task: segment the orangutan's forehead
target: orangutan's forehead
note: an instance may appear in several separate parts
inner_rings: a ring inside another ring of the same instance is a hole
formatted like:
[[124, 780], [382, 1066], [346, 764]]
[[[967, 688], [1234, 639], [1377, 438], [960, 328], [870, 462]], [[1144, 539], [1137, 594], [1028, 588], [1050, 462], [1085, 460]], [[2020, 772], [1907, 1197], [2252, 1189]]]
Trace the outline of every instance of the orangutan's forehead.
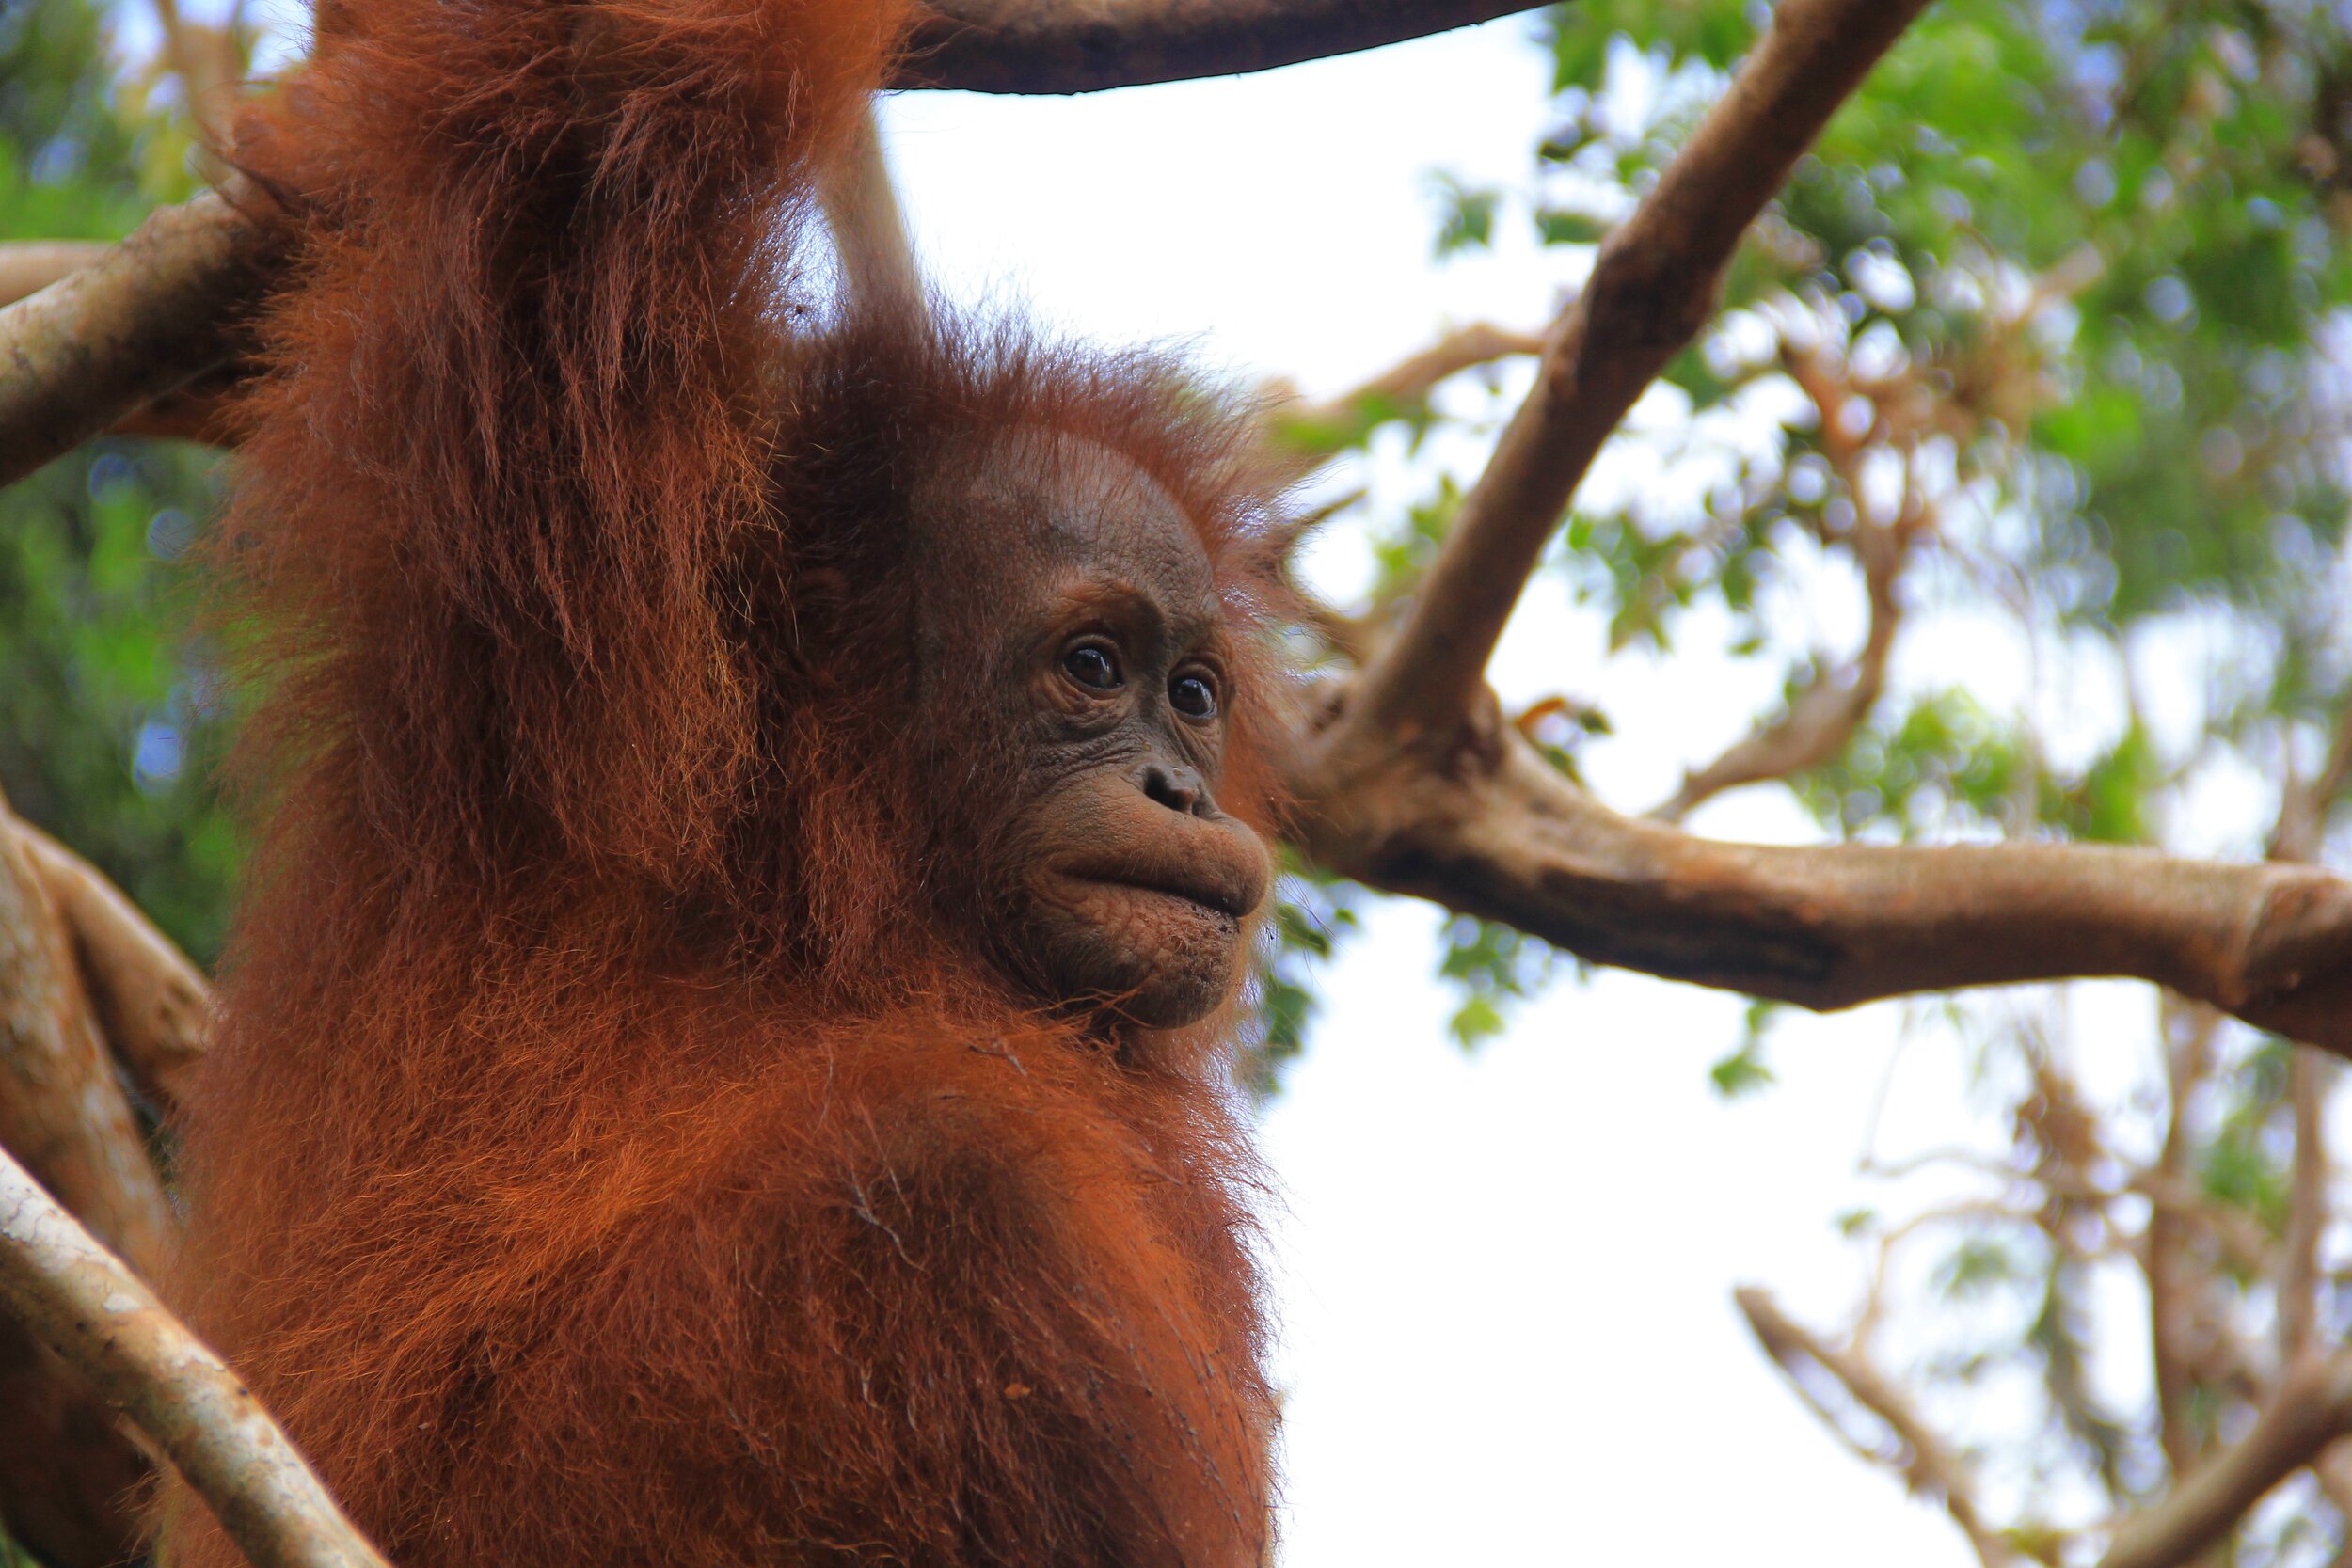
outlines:
[[1168, 491], [1131, 459], [1106, 446], [1057, 432], [1025, 429], [991, 441], [963, 461], [943, 465], [941, 486], [918, 499], [916, 523], [926, 556], [950, 569], [971, 569], [984, 581], [1010, 566], [1041, 577], [1076, 572], [1149, 584], [1174, 600], [1214, 600], [1214, 570], [1197, 531]]

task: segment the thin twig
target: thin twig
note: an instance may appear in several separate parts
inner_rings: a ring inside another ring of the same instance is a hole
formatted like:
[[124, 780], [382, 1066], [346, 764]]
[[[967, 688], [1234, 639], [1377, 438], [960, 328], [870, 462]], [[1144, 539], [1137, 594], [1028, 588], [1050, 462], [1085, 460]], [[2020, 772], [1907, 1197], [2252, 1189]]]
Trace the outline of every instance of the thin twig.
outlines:
[[161, 1304], [146, 1285], [96, 1240], [12, 1159], [0, 1153], [0, 1300], [152, 1439], [257, 1568], [387, 1568], [385, 1561], [347, 1521], [282, 1432], [231, 1371]]
[[1374, 425], [1421, 409], [1438, 386], [1455, 374], [1506, 358], [1541, 353], [1545, 342], [1540, 336], [1477, 323], [1450, 330], [1430, 345], [1355, 388], [1320, 404], [1294, 404], [1275, 408], [1268, 420], [1278, 454], [1278, 476], [1285, 480], [1304, 478], [1346, 447], [1361, 439]]
[[2316, 1335], [2320, 1279], [2319, 1248], [2328, 1222], [2327, 1193], [2328, 1160], [2325, 1143], [2323, 1116], [2332, 1064], [2310, 1048], [2296, 1048], [2290, 1061], [2288, 1083], [2294, 1133], [2289, 1206], [2278, 1285], [2279, 1337], [2281, 1354], [2290, 1360], [2312, 1350]]
[[1782, 364], [1815, 405], [1823, 454], [1840, 480], [1855, 513], [1850, 532], [1836, 538], [1850, 548], [1862, 568], [1867, 609], [1864, 644], [1851, 658], [1833, 665], [1825, 662], [1789, 697], [1785, 710], [1707, 764], [1687, 772], [1674, 795], [1648, 814], [1658, 820], [1677, 824], [1700, 804], [1733, 788], [1787, 777], [1827, 763], [1843, 753], [1879, 702], [1903, 613], [1897, 588], [1920, 539], [1935, 531], [1937, 513], [1911, 475], [1907, 450], [1902, 498], [1894, 516], [1882, 520], [1867, 515], [1862, 468], [1867, 446], [1843, 430], [1839, 413], [1851, 389], [1847, 380], [1832, 373], [1816, 354], [1784, 342]]
[[[2184, 1230], [2178, 1214], [2159, 1206], [2152, 1212], [2143, 1248], [2143, 1269], [2149, 1295], [2150, 1326], [2159, 1443], [2176, 1481], [2189, 1472], [2200, 1451], [2199, 1435], [2190, 1422], [2189, 1402], [2195, 1380], [2190, 1366], [2191, 1292], [2203, 1287], [2183, 1254]], [[2160, 1004], [2168, 1096], [2165, 1135], [2152, 1178], [2176, 1187], [2189, 1185], [2190, 1110], [2213, 1065], [2213, 1043], [2219, 1016], [2214, 1009], [2168, 995]]]
[[1851, 661], [1822, 669], [1793, 694], [1780, 717], [1763, 724], [1709, 763], [1688, 772], [1674, 795], [1649, 814], [1660, 822], [1678, 823], [1703, 802], [1736, 787], [1785, 778], [1829, 762], [1844, 752], [1880, 700], [1901, 614], [1894, 586], [1899, 571], [1899, 560], [1884, 572], [1866, 569], [1868, 618], [1864, 645]]
[[[1833, 1431], [1866, 1458], [1898, 1469], [1915, 1491], [1938, 1497], [1986, 1568], [2002, 1568], [2017, 1560], [2016, 1551], [1984, 1520], [1965, 1463], [1927, 1423], [1911, 1403], [1866, 1357], [1836, 1346], [1788, 1318], [1763, 1289], [1744, 1286], [1734, 1292], [1735, 1301], [1765, 1352], [1789, 1378], [1800, 1396]], [[1850, 1433], [1804, 1381], [1802, 1369], [1807, 1362], [1835, 1378], [1856, 1403], [1885, 1425], [1902, 1446], [1898, 1453], [1873, 1451]]]
[[1355, 683], [1331, 745], [1375, 749], [1453, 730], [1475, 698], [1487, 659], [1568, 499], [1604, 441], [1650, 381], [1709, 319], [1722, 269], [1742, 235], [1823, 124], [1922, 8], [1926, 0], [1783, 0], [1766, 35], [1648, 197], [1603, 245], [1585, 290], [1552, 329], [1534, 389], [1513, 417], [1463, 507], [1398, 635]]

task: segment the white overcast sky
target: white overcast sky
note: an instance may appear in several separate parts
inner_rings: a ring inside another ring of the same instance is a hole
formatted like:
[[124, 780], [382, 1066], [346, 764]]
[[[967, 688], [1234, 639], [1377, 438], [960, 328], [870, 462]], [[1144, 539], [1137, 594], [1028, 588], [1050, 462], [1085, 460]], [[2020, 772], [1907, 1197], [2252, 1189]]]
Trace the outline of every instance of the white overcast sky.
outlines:
[[[1769, 1284], [1800, 1318], [1833, 1328], [1854, 1299], [1858, 1259], [1832, 1229], [1836, 1212], [1883, 1197], [1856, 1178], [1866, 1137], [1883, 1156], [1999, 1135], [1948, 1034], [1903, 1030], [1893, 1006], [1788, 1025], [1773, 1036], [1774, 1090], [1727, 1106], [1708, 1092], [1706, 1068], [1734, 1043], [1741, 1001], [1622, 974], [1560, 983], [1471, 1057], [1448, 1042], [1427, 907], [1388, 900], [1327, 976], [1327, 1006], [1263, 1132], [1283, 1208], [1275, 1217], [1288, 1411], [1285, 1568], [1727, 1561], [1846, 1568], [1955, 1568], [1973, 1560], [1936, 1506], [1855, 1461], [1804, 1412], [1756, 1351], [1729, 1301], [1735, 1283]], [[1439, 267], [1431, 258], [1433, 169], [1502, 184], [1522, 177], [1546, 119], [1547, 62], [1519, 19], [1257, 76], [1054, 100], [908, 94], [885, 106], [886, 141], [920, 251], [952, 295], [1024, 302], [1044, 321], [1110, 341], [1179, 341], [1221, 369], [1332, 393], [1419, 349], [1448, 323], [1540, 324], [1573, 274], [1507, 220], [1495, 254]], [[1703, 656], [1608, 657], [1598, 619], [1539, 581], [1507, 636], [1493, 675], [1507, 702], [1565, 690], [1598, 699], [1621, 731], [1587, 765], [1605, 799], [1638, 809], [1740, 732], [1778, 687], [1775, 673]], [[2083, 749], [2117, 713], [2096, 659], [2060, 671], [1982, 626], [1915, 614], [1895, 669], [1896, 686], [1965, 678], [1995, 708], [2035, 692], [2069, 716], [2057, 739]], [[2139, 988], [2097, 986], [2074, 992], [2099, 1058], [2076, 1065], [2110, 1102], [2145, 1089], [2150, 1001]], [[1784, 795], [1768, 787], [1712, 802], [1692, 825], [1719, 835], [1788, 841], [1816, 836]], [[1479, 451], [1464, 440], [1416, 459], [1385, 450], [1369, 476], [1377, 499], [1402, 504], [1441, 462], [1467, 478]], [[2134, 1303], [2118, 1301], [2100, 1359], [2119, 1404], [2139, 1394]], [[1794, 607], [1806, 634], [1851, 647], [1859, 625], [1853, 594], [1831, 591]], [[1361, 542], [1336, 530], [1311, 564], [1335, 592], [1363, 580]], [[148, 8], [118, 7], [129, 52], [152, 48]], [[2211, 820], [2242, 823], [2259, 790], [2241, 789]], [[2178, 652], [2185, 689], [2210, 650], [2188, 641]], [[1645, 483], [1627, 463], [1596, 484]], [[1671, 426], [1671, 399], [1640, 412]], [[262, 0], [273, 22], [297, 8]]]

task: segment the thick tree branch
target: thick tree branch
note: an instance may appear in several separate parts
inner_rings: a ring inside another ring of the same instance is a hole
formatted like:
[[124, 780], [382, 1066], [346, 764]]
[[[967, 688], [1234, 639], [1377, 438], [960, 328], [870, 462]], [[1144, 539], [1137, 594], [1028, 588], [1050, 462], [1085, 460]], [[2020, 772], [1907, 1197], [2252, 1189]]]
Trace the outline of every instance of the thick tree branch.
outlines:
[[2352, 1056], [2352, 884], [2312, 867], [2201, 863], [2108, 847], [2033, 844], [1930, 847], [1851, 845], [1786, 847], [1717, 843], [1612, 812], [1571, 784], [1493, 710], [1492, 698], [1449, 749], [1404, 748], [1336, 769], [1327, 750], [1309, 748], [1293, 766], [1294, 833], [1325, 866], [1370, 884], [1511, 925], [1590, 960], [1826, 1009], [1924, 990], [2076, 976], [2113, 975], [2150, 979], [2306, 1042]]
[[2306, 1359], [2288, 1368], [2271, 1399], [2245, 1438], [2181, 1479], [2161, 1501], [2122, 1522], [2115, 1531], [2100, 1568], [2176, 1568], [2193, 1562], [2280, 1481], [2313, 1462], [2330, 1443], [2352, 1433], [2352, 1354], [2321, 1361]]
[[[219, 366], [145, 405], [135, 407], [107, 424], [106, 435], [163, 436], [229, 445], [230, 432], [225, 419], [229, 397], [243, 368], [233, 363]], [[0, 243], [0, 307], [8, 306], [104, 258], [114, 247], [102, 242], [24, 241]]]
[[153, 1440], [258, 1568], [388, 1568], [383, 1560], [350, 1525], [282, 1433], [230, 1370], [167, 1310], [144, 1283], [97, 1241], [13, 1160], [0, 1153], [0, 1301]]
[[0, 310], [0, 484], [20, 478], [145, 405], [228, 360], [236, 350], [234, 323], [259, 296], [270, 268], [270, 234], [254, 215], [262, 199], [238, 183], [230, 197], [210, 192], [182, 205], [157, 210], [135, 233], [94, 263]]
[[[1963, 1459], [1927, 1425], [1907, 1399], [1865, 1356], [1834, 1346], [1785, 1315], [1764, 1289], [1744, 1286], [1734, 1292], [1735, 1301], [1764, 1351], [1786, 1373], [1801, 1398], [1836, 1434], [1868, 1460], [1899, 1468], [1913, 1490], [1938, 1497], [1987, 1568], [2002, 1568], [2017, 1560], [2016, 1551], [1985, 1521]], [[1873, 1449], [1850, 1432], [1809, 1386], [1804, 1372], [1808, 1363], [1833, 1378], [1857, 1404], [1885, 1425], [1901, 1447], [1892, 1453]]]
[[1534, 388], [1510, 421], [1395, 638], [1359, 679], [1335, 742], [1438, 732], [1453, 726], [1475, 696], [1485, 666], [1545, 544], [1602, 443], [1650, 381], [1698, 332], [1711, 313], [1720, 273], [1745, 230], [1826, 120], [1923, 7], [1926, 0], [1782, 0], [1769, 31], [1648, 197], [1602, 246], [1587, 287], [1550, 334]]
[[896, 85], [1016, 94], [1072, 94], [1137, 85], [1255, 71], [1381, 46], [1537, 8], [1526, 0], [926, 0]]
[[103, 258], [113, 246], [102, 242], [55, 241], [18, 241], [0, 243], [0, 306], [9, 305]]
[[40, 877], [71, 934], [81, 976], [89, 992], [104, 1037], [135, 1086], [167, 1114], [181, 1104], [186, 1079], [203, 1054], [211, 1016], [211, 990], [199, 969], [93, 865], [31, 825], [15, 820]]

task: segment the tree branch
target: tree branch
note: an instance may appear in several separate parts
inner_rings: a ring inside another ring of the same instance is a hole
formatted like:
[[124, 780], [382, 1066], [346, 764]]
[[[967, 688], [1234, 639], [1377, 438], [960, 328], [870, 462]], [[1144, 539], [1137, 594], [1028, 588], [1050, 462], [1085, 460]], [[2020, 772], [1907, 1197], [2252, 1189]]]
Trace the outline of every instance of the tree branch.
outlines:
[[1717, 843], [1613, 813], [1574, 786], [1500, 717], [1489, 695], [1452, 749], [1405, 748], [1339, 769], [1327, 749], [1304, 747], [1290, 769], [1294, 835], [1327, 868], [1378, 887], [1513, 926], [1589, 960], [1828, 1010], [1915, 991], [2106, 974], [2152, 980], [2313, 1045], [2352, 1056], [2352, 884], [2313, 867], [2202, 863], [2102, 846], [2021, 844], [1931, 847], [1853, 844], [1788, 847]]
[[203, 1055], [211, 1018], [211, 990], [200, 971], [110, 881], [91, 864], [30, 824], [14, 819], [40, 877], [72, 937], [80, 974], [89, 992], [105, 1039], [138, 1090], [167, 1114], [182, 1104], [186, 1077]]
[[[25, 845], [0, 805], [0, 1148], [31, 1167], [51, 1191], [144, 1268], [161, 1265], [171, 1222], [163, 1190], [95, 1028], [65, 931]], [[120, 1436], [94, 1390], [11, 1323], [0, 1326], [0, 1509], [26, 1543], [57, 1563], [94, 1565], [120, 1560], [136, 1541], [138, 1513], [125, 1495], [148, 1474], [144, 1459]]]
[[[2158, 1442], [2175, 1481], [2190, 1473], [2199, 1450], [2199, 1434], [2190, 1421], [2190, 1399], [2196, 1381], [2191, 1365], [2193, 1293], [2204, 1288], [2206, 1278], [2185, 1256], [2188, 1216], [2159, 1204], [2151, 1213], [2142, 1247], [2142, 1268], [2146, 1282]], [[2159, 1006], [2167, 1091], [2165, 1135], [2151, 1178], [2176, 1190], [2191, 1190], [2197, 1184], [2189, 1167], [2194, 1137], [2190, 1117], [2197, 1096], [2214, 1069], [2214, 1041], [2220, 1016], [2216, 1011], [2175, 995], [2164, 995]]]
[[1841, 754], [1878, 703], [1902, 612], [1894, 595], [1895, 573], [1867, 573], [1869, 611], [1865, 644], [1851, 661], [1821, 672], [1796, 691], [1779, 719], [1762, 724], [1710, 763], [1688, 772], [1674, 795], [1649, 814], [1659, 822], [1678, 823], [1699, 805], [1728, 789], [1788, 776], [1829, 761]]
[[1358, 679], [1334, 745], [1443, 731], [1472, 703], [1495, 644], [1567, 501], [1605, 440], [1651, 380], [1708, 320], [1722, 270], [1749, 224], [1781, 185], [1797, 158], [1926, 0], [1782, 0], [1769, 31], [1633, 216], [1604, 241], [1588, 285], [1549, 334], [1535, 386], [1508, 424], [1484, 473], [1468, 497], [1398, 635]]
[[1320, 404], [1293, 404], [1274, 408], [1267, 421], [1278, 451], [1277, 472], [1282, 480], [1296, 480], [1310, 475], [1343, 448], [1362, 439], [1374, 425], [1422, 407], [1438, 385], [1462, 372], [1508, 357], [1543, 352], [1542, 337], [1478, 323], [1451, 330], [1434, 343], [1347, 392]]
[[160, 1266], [171, 1224], [161, 1183], [145, 1153], [130, 1107], [109, 1067], [60, 921], [26, 846], [12, 832], [0, 832], [0, 1143], [27, 1164], [58, 1196], [142, 1268]]
[[[2293, 1119], [2294, 1142], [2283, 1265], [2277, 1283], [2280, 1347], [2283, 1357], [2293, 1363], [2313, 1351], [2317, 1329], [2321, 1243], [2328, 1223], [2328, 1157], [2324, 1135], [2325, 1102], [2333, 1079], [2328, 1065], [2308, 1050], [2297, 1050], [2291, 1060], [2288, 1089]], [[2318, 775], [2305, 785], [2289, 776], [2267, 852], [2274, 861], [2307, 862], [2318, 854], [2328, 812], [2352, 774], [2352, 701], [2347, 701], [2339, 713], [2328, 750]]]
[[230, 194], [207, 193], [179, 206], [159, 209], [130, 237], [91, 264], [0, 310], [0, 484], [12, 482], [112, 425], [124, 414], [179, 388], [234, 355], [236, 320], [258, 299], [271, 269], [271, 233], [256, 214], [264, 198], [234, 181]]
[[[231, 443], [224, 419], [228, 398], [243, 370], [232, 362], [214, 369], [150, 404], [134, 408], [107, 424], [106, 435], [172, 437], [226, 446]], [[105, 257], [113, 247], [102, 242], [24, 241], [0, 243], [0, 308], [12, 304]]]
[[149, 1434], [257, 1568], [388, 1568], [383, 1560], [350, 1525], [280, 1430], [226, 1366], [167, 1310], [144, 1283], [101, 1244], [12, 1159], [0, 1152], [0, 1300]]
[[2352, 1354], [2322, 1361], [2303, 1360], [2288, 1368], [2273, 1397], [2245, 1438], [2177, 1481], [2165, 1498], [2123, 1522], [2114, 1532], [2100, 1568], [2175, 1568], [2193, 1562], [2282, 1479], [2313, 1462], [2331, 1442], [2352, 1432]]
[[2277, 1289], [2280, 1345], [2282, 1354], [2291, 1359], [2308, 1354], [2315, 1345], [2320, 1274], [2319, 1248], [2328, 1226], [2327, 1179], [2328, 1163], [2323, 1118], [2330, 1065], [2311, 1049], [2296, 1049], [2291, 1057], [2288, 1088], [2294, 1132], [2289, 1208]]
[[819, 187], [823, 207], [842, 273], [842, 287], [857, 309], [873, 313], [924, 312], [928, 308], [925, 289], [872, 107], [868, 103], [849, 155], [828, 170]]
[[[1846, 1443], [1870, 1461], [1898, 1468], [1915, 1491], [1936, 1496], [1987, 1568], [2001, 1568], [2017, 1560], [2016, 1551], [1987, 1524], [1976, 1500], [1965, 1463], [1926, 1423], [1907, 1400], [1866, 1357], [1834, 1347], [1784, 1314], [1768, 1292], [1758, 1287], [1742, 1287], [1734, 1291], [1735, 1301], [1764, 1351], [1788, 1377], [1802, 1400]], [[1835, 1379], [1856, 1403], [1885, 1425], [1902, 1447], [1896, 1454], [1873, 1450], [1849, 1433], [1805, 1382], [1801, 1369], [1809, 1362]]]
[[1824, 456], [1842, 483], [1855, 514], [1850, 532], [1823, 540], [1848, 546], [1862, 566], [1867, 611], [1865, 643], [1852, 658], [1836, 667], [1822, 666], [1791, 698], [1780, 718], [1760, 725], [1713, 761], [1689, 772], [1674, 795], [1649, 814], [1658, 820], [1677, 824], [1703, 802], [1735, 787], [1789, 776], [1841, 755], [1878, 703], [1903, 613], [1896, 588], [1919, 539], [1935, 529], [1935, 507], [1923, 498], [1911, 473], [1907, 450], [1901, 502], [1895, 516], [1881, 521], [1867, 515], [1861, 464], [1867, 450], [1863, 440], [1841, 432], [1838, 413], [1851, 390], [1845, 378], [1833, 376], [1817, 355], [1783, 341], [1782, 364], [1815, 405]]
[[102, 242], [55, 241], [17, 241], [0, 243], [0, 306], [9, 305], [102, 259], [113, 246]]
[[1138, 85], [1254, 71], [1374, 48], [1536, 8], [1529, 0], [925, 0], [895, 86], [1019, 94], [1072, 94]]

